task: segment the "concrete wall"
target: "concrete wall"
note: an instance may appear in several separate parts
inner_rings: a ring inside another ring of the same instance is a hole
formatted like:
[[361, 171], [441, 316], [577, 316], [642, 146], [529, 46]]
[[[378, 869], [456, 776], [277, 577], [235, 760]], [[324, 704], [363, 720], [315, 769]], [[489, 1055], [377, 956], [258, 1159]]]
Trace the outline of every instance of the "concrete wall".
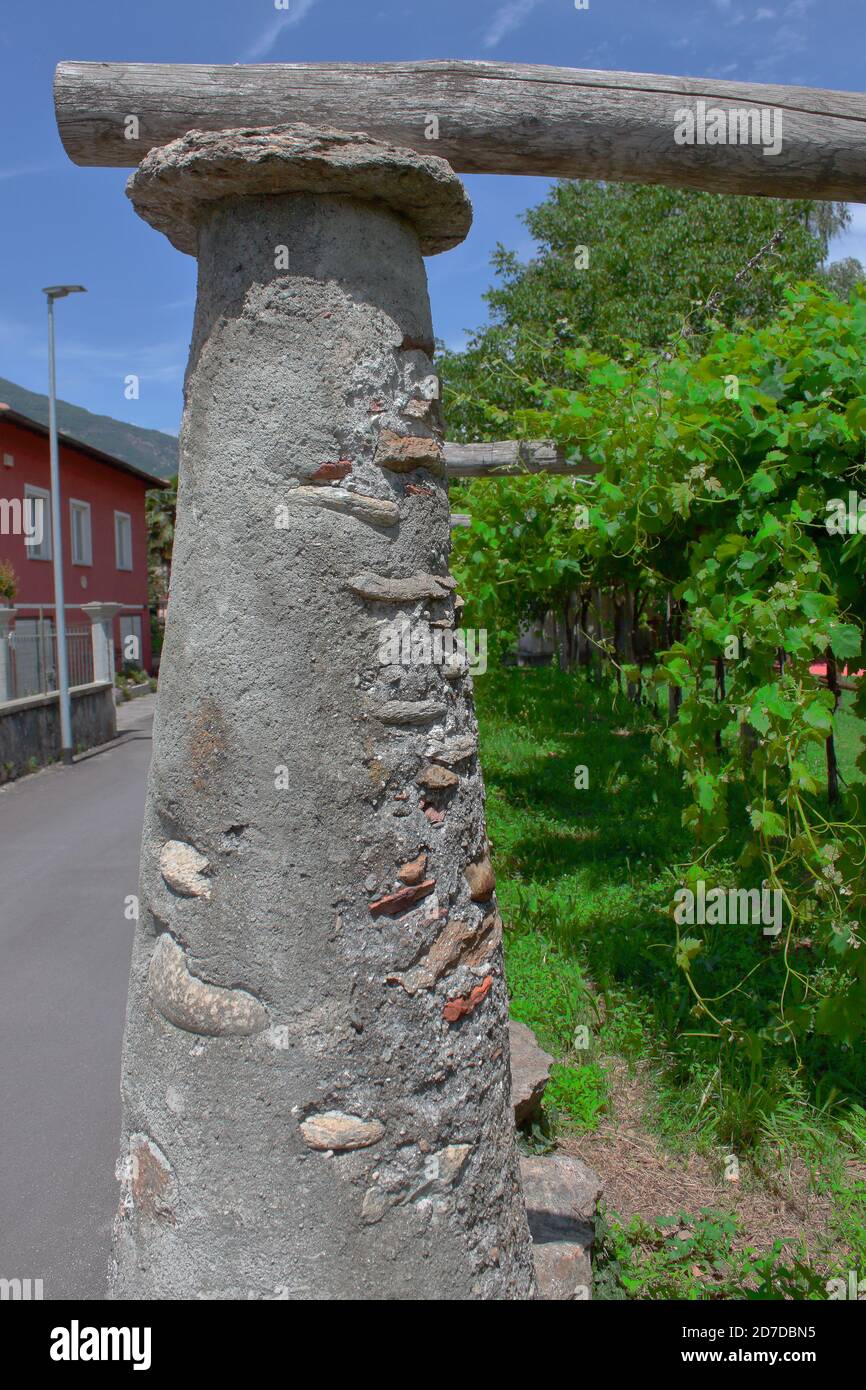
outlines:
[[[59, 708], [59, 695], [55, 693], [33, 696], [0, 704], [0, 783], [11, 780], [31, 769], [31, 759], [40, 767], [59, 757], [61, 750]], [[78, 752], [109, 741], [116, 736], [116, 712], [113, 686], [107, 681], [71, 688], [74, 749]]]

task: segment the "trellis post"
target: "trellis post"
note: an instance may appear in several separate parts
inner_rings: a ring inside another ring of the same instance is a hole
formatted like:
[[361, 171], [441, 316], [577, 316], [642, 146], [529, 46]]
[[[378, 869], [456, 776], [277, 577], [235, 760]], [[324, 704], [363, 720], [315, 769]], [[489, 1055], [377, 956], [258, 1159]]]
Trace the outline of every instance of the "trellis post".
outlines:
[[428, 637], [454, 629], [454, 584], [448, 573], [449, 514], [423, 257], [465, 237], [472, 214], [460, 183], [443, 161], [356, 135], [286, 126], [189, 134], [147, 155], [127, 189], [138, 212], [199, 262], [198, 300], [185, 392], [174, 560], [142, 851], [141, 914], [135, 941], [123, 1066], [124, 1139], [112, 1293], [123, 1298], [523, 1298], [533, 1296], [531, 1248], [516, 1163], [499, 920], [486, 838], [470, 679], [459, 651], [445, 664], [395, 661], [384, 640], [396, 624]]

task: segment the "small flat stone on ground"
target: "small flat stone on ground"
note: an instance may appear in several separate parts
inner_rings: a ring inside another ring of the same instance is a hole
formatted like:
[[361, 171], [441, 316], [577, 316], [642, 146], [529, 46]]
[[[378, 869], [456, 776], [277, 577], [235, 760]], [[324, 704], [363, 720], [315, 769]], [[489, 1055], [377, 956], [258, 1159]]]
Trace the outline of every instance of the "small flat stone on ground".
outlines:
[[584, 1300], [591, 1298], [592, 1284], [591, 1252], [594, 1235], [594, 1213], [603, 1189], [598, 1175], [575, 1156], [556, 1154], [537, 1157], [520, 1157], [520, 1170], [531, 1236], [540, 1299], [557, 1301]]
[[508, 1025], [511, 1059], [512, 1099], [515, 1115], [515, 1124], [521, 1126], [539, 1111], [554, 1059], [539, 1046], [532, 1030], [516, 1020], [510, 1020]]

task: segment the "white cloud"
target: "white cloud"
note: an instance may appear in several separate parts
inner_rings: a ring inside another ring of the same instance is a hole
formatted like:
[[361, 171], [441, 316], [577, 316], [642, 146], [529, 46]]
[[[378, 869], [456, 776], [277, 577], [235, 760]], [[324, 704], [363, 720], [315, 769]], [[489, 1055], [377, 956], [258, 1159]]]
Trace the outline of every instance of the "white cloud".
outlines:
[[295, 27], [303, 21], [315, 4], [317, 0], [290, 0], [290, 10], [278, 12], [276, 16], [244, 53], [240, 59], [244, 62], [254, 62], [259, 61], [271, 53], [284, 29]]
[[[789, 82], [798, 80], [791, 73], [792, 62], [809, 49], [812, 39], [806, 22], [815, 0], [790, 0], [783, 13], [785, 22], [777, 24], [762, 33], [762, 42], [766, 45], [764, 57], [753, 62], [752, 69], [753, 75], [765, 79]], [[801, 21], [795, 25], [792, 20]]]
[[60, 165], [37, 165], [13, 169], [0, 170], [0, 180], [6, 180], [25, 176], [40, 175], [48, 173], [56, 173], [60, 171]]
[[484, 47], [490, 49], [496, 46], [510, 33], [521, 26], [539, 4], [541, 0], [508, 0], [497, 11], [483, 39]]

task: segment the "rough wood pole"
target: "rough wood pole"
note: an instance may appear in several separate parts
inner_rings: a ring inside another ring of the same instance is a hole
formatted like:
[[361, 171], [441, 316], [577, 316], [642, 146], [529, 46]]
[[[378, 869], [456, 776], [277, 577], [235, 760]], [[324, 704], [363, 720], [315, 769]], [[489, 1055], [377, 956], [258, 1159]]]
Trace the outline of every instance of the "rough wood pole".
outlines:
[[[69, 158], [80, 164], [135, 166], [152, 146], [164, 144], [194, 126], [207, 129], [297, 121], [326, 126], [360, 125], [374, 137], [426, 152], [432, 147], [459, 172], [525, 174], [564, 178], [596, 178], [766, 196], [862, 200], [866, 173], [866, 97], [862, 93], [652, 74], [471, 61], [440, 60], [427, 62], [210, 65], [63, 62], [57, 67], [54, 90], [58, 129]], [[684, 111], [694, 120], [693, 139], [682, 127]]]
[[127, 190], [140, 214], [199, 260], [199, 290], [183, 417], [176, 543], [142, 854], [141, 915], [134, 951], [123, 1072], [124, 1131], [112, 1294], [131, 1298], [470, 1299], [532, 1297], [531, 1249], [516, 1165], [500, 937], [485, 831], [470, 680], [459, 654], [444, 666], [420, 653], [405, 666], [383, 639], [401, 622], [423, 639], [452, 632], [455, 587], [448, 573], [449, 525], [423, 256], [458, 243], [472, 216], [461, 185], [445, 162], [350, 134], [287, 128], [188, 135], [148, 155]]
[[600, 471], [598, 464], [585, 459], [571, 457], [575, 453], [551, 441], [509, 441], [461, 444], [445, 442], [445, 475], [450, 479], [480, 479], [544, 473], [554, 475], [577, 476], [590, 476]]

